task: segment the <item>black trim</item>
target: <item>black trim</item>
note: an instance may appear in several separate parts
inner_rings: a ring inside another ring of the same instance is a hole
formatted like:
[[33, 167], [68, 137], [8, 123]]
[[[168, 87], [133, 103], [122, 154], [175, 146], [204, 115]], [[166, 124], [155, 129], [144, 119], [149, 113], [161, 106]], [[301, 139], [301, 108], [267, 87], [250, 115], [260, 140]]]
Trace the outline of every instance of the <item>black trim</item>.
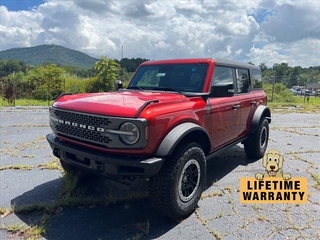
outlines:
[[67, 92], [69, 93], [62, 93], [53, 101], [56, 101], [63, 96], [68, 95], [73, 95], [73, 93], [71, 92]]
[[154, 103], [159, 103], [159, 100], [155, 99], [156, 100], [150, 100], [145, 102], [140, 108], [134, 117], [134, 118], [138, 118], [141, 113], [149, 104]]
[[256, 128], [257, 130], [259, 126], [261, 121], [261, 116], [262, 118], [263, 114], [268, 121], [270, 125], [271, 121], [271, 113], [269, 108], [265, 105], [260, 105], [256, 110], [253, 117], [251, 125], [250, 132], [251, 133], [255, 132]]
[[206, 135], [208, 140], [208, 143], [211, 147], [211, 143], [209, 135], [206, 130], [201, 126], [194, 123], [188, 122], [187, 122], [179, 125], [178, 125], [169, 132], [162, 141], [158, 148], [156, 153], [155, 155], [160, 157], [169, 156], [173, 151], [182, 139], [190, 133], [194, 132], [195, 131], [200, 131]]
[[247, 136], [245, 137], [244, 137], [229, 144], [223, 147], [218, 150], [216, 150], [208, 155], [206, 156], [206, 160], [209, 160], [215, 156], [221, 153], [222, 152], [223, 152], [227, 149], [232, 147], [244, 141], [249, 137]]
[[52, 149], [55, 156], [61, 160], [67, 163], [82, 169], [86, 171], [101, 175], [109, 176], [119, 176], [126, 177], [130, 176], [139, 177], [146, 177], [155, 175], [159, 172], [162, 165], [164, 161], [164, 158], [148, 157], [139, 157], [116, 155], [112, 155], [101, 152], [96, 151], [89, 149], [85, 149], [79, 146], [74, 145], [60, 140], [53, 134], [48, 134], [46, 137]]

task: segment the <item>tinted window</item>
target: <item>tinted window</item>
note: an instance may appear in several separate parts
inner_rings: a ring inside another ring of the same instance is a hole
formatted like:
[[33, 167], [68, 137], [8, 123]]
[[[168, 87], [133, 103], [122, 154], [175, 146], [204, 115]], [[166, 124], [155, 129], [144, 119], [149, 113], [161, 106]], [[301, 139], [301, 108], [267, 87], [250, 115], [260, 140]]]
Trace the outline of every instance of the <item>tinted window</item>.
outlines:
[[262, 88], [262, 80], [261, 71], [257, 70], [251, 70], [252, 77], [253, 87], [254, 88]]
[[250, 90], [250, 86], [249, 71], [248, 69], [237, 69], [237, 93], [248, 93]]
[[215, 66], [214, 73], [211, 85], [213, 86], [216, 85], [228, 83], [233, 83], [233, 68], [229, 67]]

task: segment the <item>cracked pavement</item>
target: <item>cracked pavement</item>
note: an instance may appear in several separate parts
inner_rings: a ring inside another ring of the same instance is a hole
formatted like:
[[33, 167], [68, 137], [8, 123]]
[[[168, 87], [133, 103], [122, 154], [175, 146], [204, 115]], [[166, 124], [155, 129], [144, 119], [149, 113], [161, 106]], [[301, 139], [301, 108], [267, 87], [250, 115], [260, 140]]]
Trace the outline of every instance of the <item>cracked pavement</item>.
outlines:
[[[110, 197], [114, 198], [114, 204], [103, 206], [96, 205], [86, 206], [79, 205], [62, 207], [51, 215], [44, 234], [40, 235], [41, 239], [227, 239], [320, 239], [320, 183], [314, 178], [320, 178], [320, 147], [320, 113], [289, 113], [273, 112], [268, 149], [278, 149], [284, 158], [283, 171], [294, 177], [306, 177], [308, 181], [308, 200], [306, 204], [240, 204], [239, 195], [239, 178], [244, 177], [253, 177], [258, 172], [264, 172], [261, 160], [252, 162], [247, 159], [242, 144], [233, 147], [209, 161], [206, 187], [195, 213], [181, 222], [174, 222], [155, 210], [149, 202], [146, 181], [137, 181], [129, 186], [103, 179], [97, 182], [88, 184], [86, 193], [102, 199]], [[50, 132], [48, 121], [48, 109], [44, 107], [17, 108], [5, 108], [1, 109], [0, 136], [0, 209], [6, 209], [41, 204], [52, 204], [58, 202], [63, 188], [63, 174], [57, 169], [51, 170], [41, 166], [57, 162], [52, 154], [51, 149], [45, 139], [45, 135]], [[19, 223], [29, 226], [35, 225], [43, 215], [38, 210], [23, 214], [14, 212], [1, 217], [0, 239], [25, 239], [23, 235], [13, 234], [3, 229], [3, 227]]]

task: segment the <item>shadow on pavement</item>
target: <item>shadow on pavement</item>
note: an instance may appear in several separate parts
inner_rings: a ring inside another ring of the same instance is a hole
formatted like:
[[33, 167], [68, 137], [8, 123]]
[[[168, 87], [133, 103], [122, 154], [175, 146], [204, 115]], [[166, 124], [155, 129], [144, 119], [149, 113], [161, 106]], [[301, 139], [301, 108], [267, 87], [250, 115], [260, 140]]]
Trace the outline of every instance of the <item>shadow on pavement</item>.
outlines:
[[213, 183], [217, 182], [235, 169], [241, 165], [242, 166], [246, 166], [251, 163], [253, 163], [259, 160], [253, 160], [248, 158], [243, 148], [239, 147], [243, 145], [237, 145], [230, 148], [211, 159], [207, 162], [207, 170], [206, 189], [210, 188], [213, 184]]
[[[152, 239], [160, 237], [180, 224], [163, 215], [152, 207], [148, 197], [147, 186], [148, 182], [145, 180], [135, 180], [130, 187], [119, 183], [104, 179], [100, 179], [85, 185], [86, 190], [85, 194], [99, 198], [112, 195], [115, 199], [120, 199], [116, 203], [106, 206], [89, 206], [65, 207], [61, 208], [59, 212], [55, 212], [51, 217], [43, 237], [50, 240], [55, 239], [59, 240], [66, 239], [132, 239], [138, 236], [140, 237], [136, 239]], [[243, 149], [237, 145], [228, 151], [221, 154], [208, 161], [208, 169], [206, 189], [211, 187], [213, 183], [218, 181], [240, 165], [247, 165], [249, 161], [246, 156]], [[57, 194], [56, 199], [52, 199], [53, 186], [59, 186], [61, 195], [63, 187], [63, 179], [60, 178], [35, 187], [35, 188], [11, 200], [11, 204], [18, 208], [26, 204], [41, 204], [51, 202], [58, 202], [60, 196]], [[20, 219], [28, 225], [34, 224], [41, 219], [41, 214], [33, 212], [29, 214], [16, 214]], [[130, 200], [130, 195], [139, 196], [136, 200]], [[125, 198], [128, 200], [120, 201]]]

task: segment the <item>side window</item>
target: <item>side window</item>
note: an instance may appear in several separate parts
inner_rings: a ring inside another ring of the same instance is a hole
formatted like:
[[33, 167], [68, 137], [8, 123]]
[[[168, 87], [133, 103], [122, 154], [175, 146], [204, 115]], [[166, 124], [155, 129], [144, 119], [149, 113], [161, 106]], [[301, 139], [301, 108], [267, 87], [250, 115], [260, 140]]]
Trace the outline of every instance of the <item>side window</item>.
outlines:
[[248, 93], [250, 90], [250, 86], [249, 71], [248, 69], [237, 69], [237, 93]]
[[253, 87], [255, 89], [261, 89], [262, 87], [262, 76], [261, 71], [257, 70], [251, 70], [252, 77]]
[[234, 80], [233, 73], [233, 68], [229, 67], [215, 66], [213, 78], [211, 84], [211, 86], [228, 83], [233, 83], [233, 78]]

